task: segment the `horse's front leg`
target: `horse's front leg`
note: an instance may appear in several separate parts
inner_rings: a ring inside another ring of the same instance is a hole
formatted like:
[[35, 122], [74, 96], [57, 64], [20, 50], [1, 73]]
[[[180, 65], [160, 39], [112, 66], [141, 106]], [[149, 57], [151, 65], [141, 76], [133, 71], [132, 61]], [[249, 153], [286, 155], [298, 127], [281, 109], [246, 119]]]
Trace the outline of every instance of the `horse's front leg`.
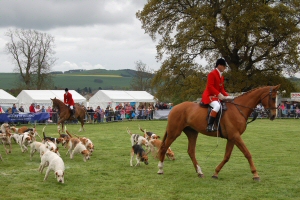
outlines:
[[216, 167], [214, 175], [213, 174], [212, 178], [218, 179], [218, 175], [220, 171], [223, 167], [229, 160], [234, 146], [234, 142], [230, 140], [227, 140], [226, 149], [226, 151], [223, 159], [221, 163]]
[[188, 138], [188, 153], [192, 161], [197, 174], [198, 174], [199, 177], [204, 177], [204, 175], [199, 164], [198, 163], [196, 159], [196, 154], [195, 156], [196, 149], [196, 143], [198, 135], [198, 132], [196, 131], [188, 130], [184, 130], [184, 131]]
[[64, 131], [64, 122], [66, 119], [65, 118], [61, 118], [57, 123], [58, 134], [59, 132], [59, 135], [61, 131], [60, 126], [61, 123], [63, 133]]
[[84, 120], [82, 119], [80, 119], [81, 126], [78, 132], [85, 131], [84, 126]]
[[240, 137], [236, 139], [235, 144], [237, 146], [247, 159], [250, 165], [250, 168], [253, 175], [253, 180], [258, 181], [260, 181], [260, 178], [257, 171], [253, 161], [252, 158], [252, 156], [250, 152], [246, 146], [244, 142], [241, 137]]

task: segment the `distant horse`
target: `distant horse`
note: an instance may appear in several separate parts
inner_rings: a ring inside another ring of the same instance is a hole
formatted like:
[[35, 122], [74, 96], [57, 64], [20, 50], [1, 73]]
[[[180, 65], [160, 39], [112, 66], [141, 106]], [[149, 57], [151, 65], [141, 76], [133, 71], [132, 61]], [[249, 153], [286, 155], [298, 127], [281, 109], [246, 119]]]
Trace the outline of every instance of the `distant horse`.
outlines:
[[220, 137], [227, 139], [226, 149], [224, 157], [221, 163], [216, 167], [214, 175], [212, 177], [217, 179], [220, 171], [225, 164], [229, 161], [234, 145], [236, 145], [248, 160], [253, 177], [253, 180], [259, 181], [260, 179], [250, 153], [241, 137], [241, 136], [246, 129], [248, 117], [249, 117], [259, 103], [263, 103], [262, 104], [269, 115], [269, 120], [274, 120], [276, 115], [276, 96], [280, 85], [275, 86], [266, 86], [254, 89], [243, 94], [237, 97], [232, 101], [226, 103], [228, 110], [223, 112], [223, 115], [220, 121], [220, 125], [221, 129], [215, 132], [206, 132], [207, 122], [206, 118], [208, 114], [207, 108], [201, 107], [199, 104], [191, 102], [184, 102], [173, 107], [168, 117], [168, 125], [160, 148], [158, 154], [159, 160], [158, 167], [159, 169], [158, 174], [163, 174], [163, 165], [165, 155], [167, 150], [176, 138], [180, 135], [182, 131], [188, 136], [188, 153], [193, 163], [195, 170], [199, 177], [203, 177], [204, 175], [196, 159], [195, 152], [196, 141], [199, 132], [207, 136]]
[[81, 128], [80, 126], [79, 132], [83, 130], [84, 132], [84, 121], [86, 114], [89, 118], [89, 116], [86, 111], [86, 110], [81, 107], [80, 104], [76, 103], [74, 106], [75, 111], [76, 109], [75, 115], [75, 119], [69, 107], [64, 104], [61, 100], [54, 98], [55, 99], [51, 99], [53, 103], [53, 106], [57, 108], [58, 110], [59, 118], [60, 118], [58, 122], [57, 121], [58, 129], [59, 134], [60, 132], [60, 123], [62, 127], [62, 131], [64, 132], [64, 122], [67, 120], [74, 120], [78, 119], [81, 123]]

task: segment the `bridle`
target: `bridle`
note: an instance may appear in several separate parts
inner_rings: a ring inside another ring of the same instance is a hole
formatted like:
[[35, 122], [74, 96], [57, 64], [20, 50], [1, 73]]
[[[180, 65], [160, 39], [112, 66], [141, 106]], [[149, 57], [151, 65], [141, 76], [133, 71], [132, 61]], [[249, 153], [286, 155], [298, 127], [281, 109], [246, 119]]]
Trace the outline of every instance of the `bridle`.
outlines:
[[[235, 103], [233, 98], [233, 100], [232, 101], [228, 101], [228, 103], [230, 103], [234, 105], [245, 119], [247, 122], [248, 118], [243, 112], [240, 108], [241, 107], [251, 109], [253, 113], [253, 117], [251, 121], [246, 123], [248, 124], [256, 120], [257, 116], [258, 116], [257, 109], [256, 107], [252, 108], [253, 107], [250, 107]], [[271, 107], [272, 95], [273, 91], [273, 87], [271, 87], [269, 93], [264, 96], [265, 97], [260, 98], [260, 99], [259, 103], [263, 103], [262, 102], [266, 97], [270, 98], [268, 100], [268, 107], [270, 108], [265, 108], [265, 110], [269, 117], [270, 117], [271, 110], [278, 109], [278, 105], [277, 107]]]

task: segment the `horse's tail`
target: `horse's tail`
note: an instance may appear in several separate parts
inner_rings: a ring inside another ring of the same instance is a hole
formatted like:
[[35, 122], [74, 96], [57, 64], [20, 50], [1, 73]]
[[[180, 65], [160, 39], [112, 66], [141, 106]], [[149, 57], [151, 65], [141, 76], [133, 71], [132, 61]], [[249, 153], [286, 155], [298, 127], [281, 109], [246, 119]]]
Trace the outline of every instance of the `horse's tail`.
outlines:
[[161, 147], [160, 145], [159, 149], [157, 153], [157, 156], [156, 156], [160, 161], [162, 157], [163, 159], [163, 157], [165, 154], [166, 153], [162, 153], [162, 147], [166, 146], [165, 145], [165, 141], [167, 137], [168, 133], [167, 135], [167, 131], [166, 131], [161, 143]]

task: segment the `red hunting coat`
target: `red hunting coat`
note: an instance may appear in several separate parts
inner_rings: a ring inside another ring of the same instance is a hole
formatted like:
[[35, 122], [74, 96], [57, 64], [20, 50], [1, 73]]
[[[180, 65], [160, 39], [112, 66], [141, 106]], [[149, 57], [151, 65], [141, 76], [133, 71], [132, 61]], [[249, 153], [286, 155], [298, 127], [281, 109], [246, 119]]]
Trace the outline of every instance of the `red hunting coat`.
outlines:
[[220, 78], [220, 74], [218, 70], [216, 69], [215, 69], [208, 74], [207, 82], [205, 91], [203, 93], [202, 98], [202, 102], [205, 104], [209, 104], [213, 101], [217, 101], [218, 99], [218, 97], [217, 97], [219, 93], [223, 94], [224, 96], [228, 96], [228, 95], [224, 88], [224, 78], [222, 75]]
[[69, 105], [70, 106], [74, 106], [74, 101], [72, 97], [72, 94], [68, 92], [67, 95], [65, 92], [64, 97], [64, 103]]

